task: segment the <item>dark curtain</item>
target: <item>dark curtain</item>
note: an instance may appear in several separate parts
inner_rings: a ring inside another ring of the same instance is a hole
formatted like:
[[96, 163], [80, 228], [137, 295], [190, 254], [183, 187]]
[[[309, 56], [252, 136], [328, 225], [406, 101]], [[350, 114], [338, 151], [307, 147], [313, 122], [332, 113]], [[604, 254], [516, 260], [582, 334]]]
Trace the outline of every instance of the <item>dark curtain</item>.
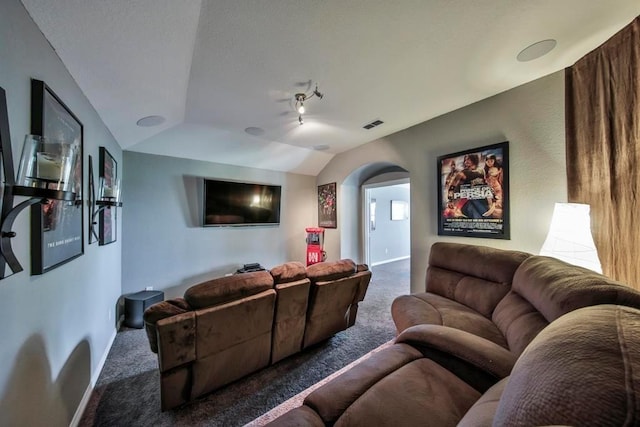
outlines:
[[640, 16], [598, 48], [588, 54], [566, 70], [566, 155], [569, 202], [590, 204], [594, 238], [605, 275], [640, 289], [640, 71]]

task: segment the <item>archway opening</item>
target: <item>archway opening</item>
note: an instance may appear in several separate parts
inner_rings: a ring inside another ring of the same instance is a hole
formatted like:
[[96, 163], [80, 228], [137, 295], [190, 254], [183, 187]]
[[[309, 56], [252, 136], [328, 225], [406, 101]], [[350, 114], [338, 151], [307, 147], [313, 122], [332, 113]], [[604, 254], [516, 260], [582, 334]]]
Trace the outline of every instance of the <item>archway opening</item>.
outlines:
[[342, 258], [356, 258], [369, 265], [375, 276], [387, 278], [397, 277], [398, 286], [392, 291], [398, 295], [410, 292], [411, 220], [410, 173], [398, 165], [380, 162], [366, 165], [352, 172], [341, 184], [340, 190], [341, 215], [339, 221], [341, 225], [340, 250]]

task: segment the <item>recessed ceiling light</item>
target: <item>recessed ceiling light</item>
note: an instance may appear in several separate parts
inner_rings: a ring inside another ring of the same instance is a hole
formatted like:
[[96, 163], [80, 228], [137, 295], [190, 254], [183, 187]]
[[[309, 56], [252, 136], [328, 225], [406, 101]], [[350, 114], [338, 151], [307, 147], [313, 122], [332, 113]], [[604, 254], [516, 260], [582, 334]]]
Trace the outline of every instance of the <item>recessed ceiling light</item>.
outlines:
[[313, 148], [314, 150], [319, 151], [325, 151], [329, 149], [330, 147], [329, 145], [325, 144], [322, 144], [318, 145], [314, 145]]
[[244, 131], [249, 134], [255, 136], [259, 136], [264, 134], [265, 130], [259, 127], [246, 127]]
[[556, 40], [552, 39], [548, 39], [541, 41], [537, 42], [527, 47], [520, 52], [517, 56], [517, 60], [521, 62], [525, 62], [530, 61], [536, 59], [545, 55], [555, 48], [557, 44]]
[[143, 127], [151, 127], [159, 125], [165, 122], [165, 118], [161, 116], [157, 115], [153, 115], [145, 117], [144, 117], [140, 119], [137, 121], [137, 125]]

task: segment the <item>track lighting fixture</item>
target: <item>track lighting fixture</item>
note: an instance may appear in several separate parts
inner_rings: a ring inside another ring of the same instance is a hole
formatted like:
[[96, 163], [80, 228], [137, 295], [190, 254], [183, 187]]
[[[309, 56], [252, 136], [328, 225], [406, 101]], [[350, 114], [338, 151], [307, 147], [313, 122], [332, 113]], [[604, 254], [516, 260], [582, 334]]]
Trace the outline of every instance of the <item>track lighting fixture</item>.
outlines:
[[314, 96], [320, 99], [322, 99], [324, 95], [320, 92], [319, 92], [317, 84], [315, 88], [310, 94], [300, 93], [295, 94], [295, 107], [298, 114], [298, 121], [301, 126], [304, 122], [303, 115], [306, 111], [305, 109], [304, 102], [314, 97]]

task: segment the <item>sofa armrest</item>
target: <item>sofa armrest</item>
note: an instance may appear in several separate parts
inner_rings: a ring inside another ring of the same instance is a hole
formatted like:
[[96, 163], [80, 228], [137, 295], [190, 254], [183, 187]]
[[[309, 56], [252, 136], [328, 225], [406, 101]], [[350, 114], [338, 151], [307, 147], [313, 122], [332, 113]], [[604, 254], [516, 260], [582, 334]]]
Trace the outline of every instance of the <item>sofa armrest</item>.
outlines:
[[396, 339], [396, 343], [403, 343], [408, 344], [420, 351], [425, 356], [435, 361], [465, 381], [477, 390], [483, 392], [503, 378], [509, 375], [518, 357], [508, 350], [490, 341], [464, 331], [440, 325], [429, 325], [423, 324], [410, 327], [401, 333]]
[[157, 333], [158, 353], [159, 368], [160, 372], [164, 372], [176, 367], [195, 360], [196, 358], [196, 316], [194, 310], [159, 320], [156, 324]]
[[158, 353], [157, 332], [156, 324], [159, 320], [170, 317], [175, 315], [184, 313], [191, 310], [191, 308], [187, 302], [182, 298], [174, 298], [154, 304], [145, 310], [143, 317], [146, 332], [152, 352]]

